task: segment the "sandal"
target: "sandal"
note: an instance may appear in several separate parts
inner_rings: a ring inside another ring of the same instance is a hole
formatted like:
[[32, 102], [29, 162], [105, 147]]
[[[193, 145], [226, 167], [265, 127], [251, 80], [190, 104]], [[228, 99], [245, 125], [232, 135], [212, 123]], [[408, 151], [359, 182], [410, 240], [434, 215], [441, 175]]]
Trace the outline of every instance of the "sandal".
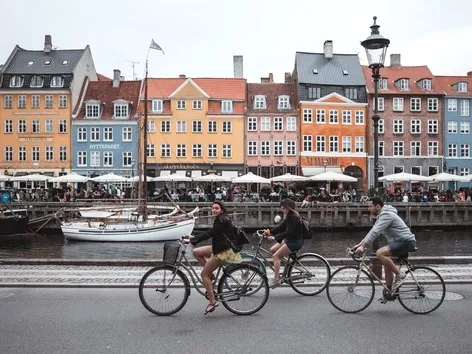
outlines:
[[204, 315], [207, 315], [208, 313], [212, 313], [216, 308], [217, 307], [220, 305], [215, 301], [215, 303], [213, 304], [208, 304], [205, 310]]

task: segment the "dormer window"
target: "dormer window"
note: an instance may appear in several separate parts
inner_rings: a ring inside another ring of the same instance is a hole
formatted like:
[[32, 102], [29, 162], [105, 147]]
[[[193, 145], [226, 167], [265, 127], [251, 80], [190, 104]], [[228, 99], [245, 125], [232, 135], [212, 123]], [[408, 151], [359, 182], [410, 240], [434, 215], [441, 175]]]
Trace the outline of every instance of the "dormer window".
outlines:
[[431, 81], [430, 79], [423, 79], [422, 82], [422, 86], [421, 84], [422, 90], [427, 91], [431, 91], [431, 86], [432, 88]]
[[467, 84], [466, 82], [459, 82], [457, 85], [457, 91], [460, 92], [467, 92], [468, 89]]
[[343, 75], [348, 75], [348, 70], [345, 69], [342, 71]]
[[67, 59], [66, 61], [65, 59], [62, 63], [63, 66], [67, 65], [68, 63]]
[[23, 77], [15, 75], [16, 76], [11, 77], [10, 82], [10, 87], [22, 87], [23, 85], [23, 81], [24, 81]]
[[43, 81], [44, 81], [42, 76], [36, 75], [31, 78], [30, 87], [36, 87], [34, 88], [42, 87], [43, 85]]
[[159, 99], [155, 99], [153, 100], [152, 101], [152, 112], [162, 112], [163, 110], [163, 101]]
[[262, 95], [256, 95], [254, 98], [254, 108], [257, 109], [266, 109], [266, 97]]
[[55, 87], [60, 88], [58, 87], [63, 87], [64, 83], [64, 78], [61, 76], [53, 76], [51, 80], [51, 87]]
[[232, 113], [233, 111], [233, 101], [227, 100], [223, 100], [221, 103], [221, 109], [222, 113]]
[[285, 95], [283, 95], [278, 97], [278, 109], [290, 109], [290, 103], [289, 96]]
[[86, 118], [93, 119], [99, 118], [100, 114], [100, 104], [101, 103], [93, 101], [95, 102], [87, 103], [86, 106]]
[[117, 119], [127, 119], [129, 116], [129, 104], [125, 103], [115, 103], [114, 106], [114, 117]]
[[46, 66], [50, 66], [51, 65], [51, 61], [50, 60], [46, 60], [48, 61], [45, 61], [44, 65]]
[[407, 79], [400, 79], [398, 83], [398, 86], [401, 91], [408, 91], [409, 89], [409, 80]]
[[385, 78], [380, 78], [378, 84], [378, 86], [379, 90], [387, 90], [387, 79]]
[[26, 65], [31, 66], [35, 63], [33, 61], [29, 61], [31, 62], [27, 62], [29, 63]]
[[318, 74], [318, 69], [313, 69], [313, 74]]

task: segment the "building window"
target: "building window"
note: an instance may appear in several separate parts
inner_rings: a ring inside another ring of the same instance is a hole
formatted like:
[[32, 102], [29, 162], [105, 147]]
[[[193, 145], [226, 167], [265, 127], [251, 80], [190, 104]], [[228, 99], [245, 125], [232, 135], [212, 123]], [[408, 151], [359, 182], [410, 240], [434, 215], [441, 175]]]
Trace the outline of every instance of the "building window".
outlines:
[[90, 154], [90, 167], [99, 167], [100, 165], [100, 152], [98, 151], [91, 151]]
[[77, 129], [77, 141], [80, 142], [86, 142], [87, 140], [87, 128], [81, 127]]
[[438, 111], [438, 98], [428, 98], [428, 111], [433, 112], [434, 112]]
[[311, 119], [313, 118], [312, 109], [308, 108], [304, 108], [306, 109], [303, 109], [303, 122], [306, 123], [312, 123], [313, 120]]
[[388, 86], [387, 85], [387, 79], [385, 78], [380, 78], [378, 82], [378, 89], [381, 90], [387, 90]]
[[358, 98], [358, 92], [357, 88], [347, 88], [343, 91], [345, 91], [345, 97], [352, 100], [357, 100]]
[[232, 113], [233, 111], [233, 101], [225, 100], [221, 102], [221, 109], [222, 113]]
[[54, 133], [54, 123], [52, 119], [47, 119], [45, 122], [45, 133]]
[[290, 109], [290, 105], [289, 96], [283, 95], [285, 96], [279, 96], [278, 99], [278, 109]]
[[202, 145], [200, 144], [193, 144], [192, 147], [192, 157], [202, 157]]
[[355, 152], [358, 152], [363, 153], [365, 149], [364, 138], [365, 137], [360, 136], [359, 138], [359, 136], [355, 138], [356, 150]]
[[409, 89], [409, 80], [407, 79], [400, 79], [399, 81], [399, 85], [398, 85], [400, 90], [403, 91], [408, 91]]
[[177, 103], [177, 109], [182, 110], [186, 109], [186, 101], [184, 100], [178, 100]]
[[32, 120], [32, 133], [40, 133], [40, 121], [38, 120]]
[[86, 104], [86, 118], [98, 118], [100, 109], [99, 108], [99, 104]]
[[19, 120], [18, 123], [18, 133], [26, 133], [26, 120]]
[[163, 102], [164, 101], [155, 99], [156, 100], [152, 100], [152, 107], [151, 105], [152, 112], [162, 112], [163, 110]]
[[156, 129], [155, 125], [155, 121], [153, 120], [148, 120], [147, 125], [147, 133], [155, 133]]
[[208, 147], [208, 157], [211, 158], [216, 158], [217, 156], [217, 144], [209, 144]]
[[447, 172], [450, 174], [456, 175], [457, 171], [456, 172], [456, 168], [448, 168]]
[[264, 156], [269, 156], [270, 154], [270, 142], [268, 141], [262, 141], [261, 144], [261, 155]]
[[393, 111], [403, 111], [404, 109], [404, 102], [403, 98], [393, 98]]
[[232, 122], [228, 121], [223, 121], [222, 126], [222, 132], [225, 133], [232, 133]]
[[60, 95], [59, 98], [59, 108], [67, 108], [67, 96], [65, 95]]
[[261, 131], [270, 131], [270, 117], [262, 117], [261, 120]]
[[417, 175], [421, 175], [422, 173], [421, 174], [422, 167], [420, 166], [411, 166], [411, 173]]
[[209, 121], [208, 124], [208, 133], [217, 133], [217, 122], [215, 121]]
[[9, 162], [13, 161], [13, 147], [10, 146], [6, 146], [4, 151], [5, 153], [5, 161]]
[[104, 137], [103, 141], [113, 141], [113, 128], [111, 127], [104, 127], [103, 129]]
[[250, 131], [257, 131], [257, 117], [248, 117], [248, 123], [247, 130]]
[[378, 111], [379, 111], [383, 112], [384, 110], [385, 102], [384, 97], [379, 97], [378, 100]]
[[319, 87], [309, 87], [308, 90], [308, 98], [312, 99], [316, 99], [321, 98], [321, 88]]
[[303, 138], [303, 151], [306, 152], [312, 152], [312, 136], [310, 135], [304, 135]]
[[186, 128], [186, 121], [177, 121], [177, 133], [186, 133], [187, 129]]
[[458, 144], [449, 144], [448, 147], [448, 157], [456, 157], [458, 156], [457, 145]]
[[123, 152], [122, 155], [122, 167], [131, 167], [132, 165], [132, 153], [130, 152]]
[[421, 134], [421, 120], [411, 120], [410, 125], [410, 133], [413, 134]]
[[379, 146], [378, 152], [379, 156], [384, 156], [385, 152], [385, 145], [384, 141], [379, 141], [379, 145], [378, 148]]
[[329, 142], [330, 152], [339, 152], [339, 140], [338, 136], [330, 136], [329, 138]]
[[273, 130], [276, 131], [282, 131], [283, 129], [283, 117], [274, 117], [273, 120], [274, 126]]
[[286, 148], [286, 154], [290, 156], [295, 156], [296, 154], [296, 141], [290, 140], [291, 141], [287, 141]]
[[39, 88], [43, 86], [43, 77], [38, 75], [33, 75], [30, 82], [30, 87], [35, 88]]
[[463, 121], [461, 122], [460, 123], [460, 133], [463, 134], [470, 134], [470, 122], [468, 121]]
[[[342, 152], [346, 152], [350, 153], [351, 151], [352, 140], [350, 136], [343, 136], [342, 139]], [[330, 137], [330, 146], [331, 144], [331, 138], [333, 137]], [[334, 152], [338, 152], [333, 150], [330, 151]]]
[[457, 111], [457, 99], [448, 99], [448, 111]]
[[394, 166], [393, 171], [393, 173], [400, 173], [404, 172], [404, 167], [402, 166]]
[[51, 87], [57, 87], [55, 88], [62, 87], [63, 87], [64, 83], [64, 78], [60, 76], [53, 76], [51, 80]]
[[338, 111], [336, 110], [330, 110], [329, 113], [329, 123], [332, 124], [337, 124], [339, 123], [338, 118]]
[[316, 151], [319, 152], [326, 152], [326, 140], [325, 136], [316, 136]]
[[122, 140], [123, 142], [127, 142], [132, 141], [132, 128], [130, 127], [126, 127], [122, 128]]
[[114, 107], [114, 117], [118, 119], [124, 119], [128, 118], [128, 104], [115, 104]]
[[438, 134], [438, 120], [428, 120], [428, 134]]
[[402, 119], [397, 119], [393, 120], [393, 133], [396, 134], [403, 134], [404, 132], [404, 123]]
[[5, 120], [4, 123], [4, 133], [9, 134], [13, 133], [13, 120]]
[[40, 96], [38, 95], [34, 95], [30, 98], [32, 99], [31, 104], [32, 102], [32, 108], [38, 109], [39, 107], [40, 109]]
[[232, 152], [231, 145], [227, 144], [223, 144], [223, 153], [222, 157], [225, 158], [231, 158], [232, 156]]
[[18, 108], [24, 109], [25, 107], [26, 109], [26, 96], [22, 95], [18, 96]]
[[296, 131], [297, 128], [296, 123], [296, 117], [287, 117], [286, 120], [286, 130], [289, 131]]
[[458, 125], [457, 121], [449, 121], [448, 124], [448, 133], [455, 134], [457, 133], [458, 129]]
[[404, 156], [404, 142], [402, 141], [394, 141], [393, 144], [393, 155], [396, 156]]
[[11, 95], [5, 95], [4, 98], [4, 108], [7, 109], [12, 109], [13, 107], [13, 99]]
[[79, 151], [77, 154], [77, 165], [79, 166], [83, 166], [83, 167], [87, 166], [87, 152], [83, 151]]
[[248, 156], [257, 156], [257, 141], [248, 141]]
[[363, 125], [364, 123], [364, 111], [360, 110], [356, 110], [355, 113], [355, 124], [358, 125]]
[[90, 127], [90, 141], [92, 142], [96, 142], [100, 141], [100, 128], [96, 127], [92, 127], [91, 129]]
[[103, 155], [103, 166], [105, 167], [109, 167], [113, 166], [113, 152], [104, 152]]
[[161, 144], [161, 157], [171, 157], [171, 151], [170, 144]]
[[202, 121], [193, 121], [192, 124], [192, 132], [195, 133], [201, 133], [202, 131]]
[[421, 110], [421, 98], [411, 98], [410, 101], [410, 111], [415, 112], [420, 112]]
[[170, 133], [171, 131], [171, 122], [166, 120], [167, 121], [161, 121], [161, 125], [160, 129], [162, 133]]
[[10, 82], [10, 87], [14, 87], [18, 88], [23, 86], [24, 79], [23, 78], [23, 77], [15, 75], [16, 76], [11, 77]]
[[384, 134], [385, 128], [384, 119], [379, 119], [378, 124], [378, 133], [380, 134]]
[[460, 157], [465, 157], [469, 158], [470, 156], [470, 144], [461, 144], [460, 149]]
[[410, 144], [410, 156], [421, 156], [421, 141], [411, 141]]
[[35, 162], [39, 162], [40, 160], [40, 148], [38, 147], [32, 147], [32, 161]]
[[51, 95], [46, 95], [45, 98], [45, 108], [46, 108], [50, 109], [54, 107], [54, 97]]
[[428, 156], [438, 156], [439, 154], [439, 142], [437, 141], [429, 141], [428, 144]]
[[470, 172], [469, 168], [460, 168], [460, 175], [463, 176], [467, 176], [470, 174], [469, 170]]
[[423, 79], [422, 82], [422, 89], [425, 91], [431, 91], [431, 80], [429, 79]]
[[146, 154], [148, 154], [145, 156], [150, 157], [155, 157], [155, 145], [153, 144], [147, 144]]
[[461, 116], [469, 116], [469, 110], [470, 102], [467, 98], [466, 100], [461, 100]]
[[266, 100], [265, 96], [261, 95], [256, 95], [254, 98], [254, 109], [266, 109]]
[[352, 124], [351, 115], [351, 111], [349, 110], [343, 110], [342, 113], [342, 124]]
[[186, 157], [186, 145], [184, 144], [177, 144], [177, 157]]
[[18, 149], [18, 155], [19, 161], [23, 161], [22, 162], [26, 161], [26, 147], [22, 146], [21, 145]]
[[67, 147], [65, 146], [60, 146], [60, 161], [67, 161], [68, 157], [67, 156]]
[[467, 83], [465, 82], [461, 82], [457, 84], [457, 91], [460, 92], [467, 92]]
[[201, 110], [202, 108], [202, 101], [200, 100], [193, 100], [192, 104], [192, 108], [195, 110]]
[[276, 156], [279, 156], [283, 155], [283, 141], [274, 141], [274, 153], [272, 153]]
[[[316, 112], [316, 123], [319, 124], [324, 124], [326, 123], [326, 119], [325, 110], [323, 109], [317, 109]], [[311, 114], [311, 108], [310, 110], [310, 116]], [[303, 120], [307, 122], [309, 121]]]

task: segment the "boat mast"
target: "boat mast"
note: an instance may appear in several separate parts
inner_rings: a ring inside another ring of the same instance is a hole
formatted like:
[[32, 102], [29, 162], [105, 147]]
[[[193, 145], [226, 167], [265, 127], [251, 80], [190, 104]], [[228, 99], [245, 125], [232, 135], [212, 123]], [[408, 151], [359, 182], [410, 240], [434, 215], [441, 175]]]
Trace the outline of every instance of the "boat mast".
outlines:
[[140, 150], [139, 154], [141, 158], [141, 165], [139, 179], [139, 197], [140, 211], [144, 219], [146, 218], [147, 200], [147, 136], [148, 114], [148, 59], [146, 59], [145, 70], [144, 102], [144, 118], [142, 128], [141, 143], [139, 144]]

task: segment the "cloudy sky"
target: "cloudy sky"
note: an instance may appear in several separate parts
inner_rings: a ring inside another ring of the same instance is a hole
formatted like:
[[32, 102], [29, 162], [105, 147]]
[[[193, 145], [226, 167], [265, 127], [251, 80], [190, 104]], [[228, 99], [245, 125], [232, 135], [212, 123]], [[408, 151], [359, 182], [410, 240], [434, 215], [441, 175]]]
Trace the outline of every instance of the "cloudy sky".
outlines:
[[136, 66], [137, 75], [142, 79], [146, 57], [151, 39], [156, 39], [167, 55], [152, 50], [149, 59], [149, 74], [154, 77], [170, 77], [182, 74], [193, 77], [233, 77], [233, 54], [244, 55], [244, 76], [252, 83], [272, 72], [277, 82], [283, 81], [284, 72], [293, 70], [295, 51], [321, 52], [326, 39], [334, 40], [334, 53], [360, 53], [361, 63], [365, 63], [365, 54], [359, 42], [369, 35], [373, 15], [377, 15], [381, 34], [390, 39], [389, 53], [402, 53], [402, 65], [428, 65], [436, 75], [463, 75], [472, 70], [471, 20], [472, 2], [468, 0], [398, 0], [394, 1], [348, 0], [327, 1], [301, 0], [117, 0], [110, 1], [90, 0], [74, 1], [60, 0], [14, 0], [0, 5], [2, 15], [0, 43], [0, 63], [4, 62], [16, 44], [27, 49], [42, 49], [45, 34], [52, 35], [53, 45], [60, 49], [82, 48], [90, 44], [97, 71], [110, 77], [116, 67], [128, 79], [132, 79], [132, 69], [128, 60], [139, 62]]

